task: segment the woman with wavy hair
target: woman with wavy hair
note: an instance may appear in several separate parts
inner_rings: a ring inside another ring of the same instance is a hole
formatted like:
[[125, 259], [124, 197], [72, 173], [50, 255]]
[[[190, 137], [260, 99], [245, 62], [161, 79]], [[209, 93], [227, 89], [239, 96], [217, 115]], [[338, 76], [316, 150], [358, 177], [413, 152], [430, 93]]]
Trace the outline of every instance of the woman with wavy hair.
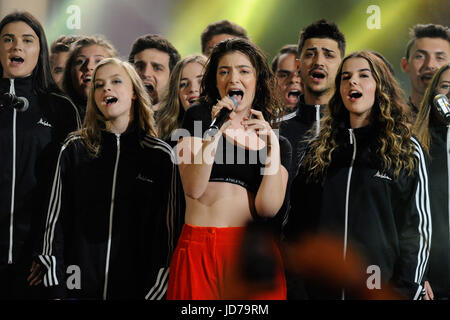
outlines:
[[160, 110], [157, 121], [158, 133], [158, 137], [174, 146], [178, 142], [171, 139], [172, 132], [181, 127], [183, 118], [186, 110], [199, 100], [200, 92], [200, 88], [204, 67], [206, 63], [206, 58], [201, 55], [191, 55], [184, 58], [177, 63], [171, 73], [169, 81], [168, 89], [161, 102]]
[[[186, 204], [185, 223], [172, 260], [169, 280], [168, 299], [231, 299], [237, 293], [246, 298], [285, 299], [286, 289], [283, 269], [278, 248], [272, 243], [269, 250], [273, 256], [273, 264], [269, 264], [268, 286], [249, 292], [244, 291], [251, 286], [245, 286], [239, 291], [235, 285], [243, 282], [233, 281], [234, 277], [248, 279], [240, 273], [246, 269], [239, 265], [242, 261], [241, 246], [246, 224], [254, 220], [266, 220], [275, 216], [283, 203], [287, 182], [290, 157], [290, 146], [288, 141], [282, 137], [278, 138], [269, 123], [276, 115], [277, 106], [274, 77], [264, 56], [256, 45], [245, 39], [229, 39], [218, 44], [214, 49], [206, 66], [201, 87], [200, 103], [191, 107], [186, 111], [182, 127], [186, 132], [177, 145], [179, 168], [185, 194]], [[226, 123], [221, 124], [219, 130], [210, 136], [204, 133], [223, 107], [230, 110]], [[251, 247], [256, 251], [262, 243], [251, 243]], [[248, 278], [261, 274], [249, 272]], [[264, 264], [257, 266], [264, 269]]]
[[81, 36], [71, 46], [71, 50], [67, 59], [62, 82], [62, 86], [64, 91], [71, 99], [77, 107], [80, 115], [81, 121], [83, 121], [86, 113], [87, 100], [92, 80], [92, 74], [95, 67], [102, 59], [119, 56], [113, 45], [106, 39], [101, 36]]
[[426, 278], [427, 298], [434, 299], [450, 299], [450, 283], [443, 279], [449, 279], [450, 273], [450, 246], [449, 241], [450, 193], [450, 125], [449, 114], [445, 115], [446, 110], [440, 111], [437, 106], [436, 96], [440, 94], [443, 100], [450, 98], [450, 64], [446, 64], [437, 71], [425, 93], [413, 130], [429, 157], [427, 157], [428, 163], [430, 195], [430, 204], [432, 215], [432, 222], [433, 228], [429, 266]]
[[[52, 288], [53, 296], [59, 298], [104, 299], [160, 299], [165, 295], [169, 262], [175, 243], [177, 215], [176, 180], [176, 167], [170, 146], [155, 137], [153, 118], [149, 96], [139, 76], [130, 64], [114, 58], [108, 58], [101, 61], [93, 71], [86, 116], [82, 129], [74, 133], [67, 139], [60, 152], [52, 189], [48, 202], [45, 229], [40, 250], [30, 277], [31, 285], [38, 284], [42, 279], [46, 287]], [[65, 269], [77, 265], [77, 269]]]
[[[401, 297], [417, 299], [421, 294], [423, 286], [423, 277], [430, 247], [431, 225], [428, 201], [427, 176], [422, 149], [418, 141], [411, 136], [402, 112], [404, 106], [403, 93], [384, 61], [371, 52], [361, 51], [350, 54], [341, 62], [335, 81], [336, 90], [327, 107], [327, 111], [323, 119], [319, 136], [309, 142], [292, 186], [291, 199], [291, 209], [285, 232], [287, 239], [294, 240], [309, 233], [316, 234], [331, 234], [342, 243], [343, 259], [355, 252], [364, 256], [367, 265], [361, 266], [361, 272], [365, 273], [371, 265], [379, 267], [381, 289], [388, 285], [393, 286]], [[352, 298], [351, 292], [343, 290], [325, 292], [312, 285], [307, 285], [308, 296], [313, 299], [330, 298]]]

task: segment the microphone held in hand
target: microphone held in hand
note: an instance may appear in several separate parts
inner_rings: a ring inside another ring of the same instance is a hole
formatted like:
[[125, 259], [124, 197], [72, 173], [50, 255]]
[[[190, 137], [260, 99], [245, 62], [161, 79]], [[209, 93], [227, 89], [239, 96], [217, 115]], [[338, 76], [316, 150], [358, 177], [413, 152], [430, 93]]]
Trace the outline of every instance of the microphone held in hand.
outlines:
[[231, 113], [233, 111], [237, 108], [238, 104], [238, 102], [235, 97], [230, 97], [234, 104], [234, 110], [231, 110], [227, 108], [222, 108], [213, 120], [209, 127], [205, 133], [205, 137], [206, 136], [212, 137], [216, 135], [219, 130], [228, 118], [228, 117]]
[[18, 97], [13, 94], [9, 93], [4, 93], [4, 94], [0, 96], [0, 107], [7, 107], [9, 106], [15, 109], [19, 112], [23, 112], [27, 110], [29, 106], [29, 101], [24, 97]]
[[450, 120], [450, 107], [449, 102], [447, 96], [446, 96], [442, 94], [439, 94], [435, 96], [433, 101], [438, 111], [448, 123]]

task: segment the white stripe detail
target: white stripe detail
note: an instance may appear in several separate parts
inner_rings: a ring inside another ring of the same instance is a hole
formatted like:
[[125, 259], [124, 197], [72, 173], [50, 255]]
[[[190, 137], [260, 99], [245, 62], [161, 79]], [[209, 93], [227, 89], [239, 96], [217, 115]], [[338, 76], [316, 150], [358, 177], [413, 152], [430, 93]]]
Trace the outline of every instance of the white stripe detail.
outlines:
[[103, 300], [106, 300], [107, 298], [108, 281], [109, 273], [110, 256], [112, 237], [113, 218], [114, 210], [115, 198], [116, 182], [118, 166], [120, 154], [120, 134], [116, 134], [117, 142], [117, 147], [116, 160], [114, 169], [112, 189], [111, 198], [110, 212], [109, 227], [109, 231], [107, 249], [105, 269], [105, 278], [103, 294]]
[[415, 145], [415, 151], [414, 153], [418, 160], [419, 181], [415, 195], [416, 199], [416, 206], [419, 216], [419, 224], [418, 229], [420, 237], [419, 248], [417, 259], [417, 263], [414, 281], [420, 286], [428, 261], [430, 249], [432, 232], [432, 225], [428, 186], [428, 179], [425, 159], [422, 148], [416, 139], [412, 137], [411, 139]]
[[[353, 129], [348, 129], [349, 131], [350, 137], [350, 143], [353, 144], [353, 152], [349, 170], [348, 175], [346, 190], [345, 209], [344, 243], [343, 259], [346, 260], [347, 249], [348, 241], [348, 222], [349, 204], [350, 186], [353, 168], [354, 162], [355, 161], [357, 148], [356, 143], [356, 139], [354, 135]], [[345, 290], [343, 287], [342, 292], [342, 297], [341, 295], [342, 300], [345, 300]]]
[[61, 167], [60, 163], [63, 152], [69, 144], [82, 137], [75, 136], [67, 140], [61, 148], [58, 157], [49, 202], [49, 206], [47, 213], [42, 253], [37, 257], [48, 270], [44, 276], [44, 286], [53, 286], [59, 284], [56, 274], [56, 257], [52, 256], [54, 235], [57, 221], [58, 221], [61, 208], [62, 183], [61, 182]]
[[168, 280], [169, 268], [160, 268], [159, 272], [158, 273], [156, 281], [154, 285], [150, 290], [144, 299], [149, 300], [161, 300], [167, 290]]
[[[13, 246], [14, 212], [15, 193], [16, 171], [16, 132], [17, 112], [15, 108], [13, 110], [13, 144], [12, 167], [12, 173], [11, 196], [10, 216], [9, 239], [8, 261], [8, 265], [13, 263]], [[15, 95], [14, 79], [12, 78], [8, 80], [10, 80], [10, 93]]]

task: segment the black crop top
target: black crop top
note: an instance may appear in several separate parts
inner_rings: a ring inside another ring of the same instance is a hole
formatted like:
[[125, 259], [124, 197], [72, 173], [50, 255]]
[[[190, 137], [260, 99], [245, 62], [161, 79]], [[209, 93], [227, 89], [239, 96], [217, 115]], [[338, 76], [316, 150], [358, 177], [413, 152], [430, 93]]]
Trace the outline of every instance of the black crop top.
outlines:
[[[267, 147], [257, 150], [248, 150], [237, 145], [223, 136], [219, 140], [209, 181], [216, 182], [226, 182], [236, 184], [242, 186], [252, 193], [256, 194], [262, 181], [267, 153]], [[201, 104], [195, 104], [186, 111], [183, 122], [182, 128], [188, 131], [190, 136], [203, 137], [203, 135], [211, 123], [211, 109]], [[279, 136], [281, 158], [281, 163], [285, 168], [289, 168], [291, 159], [291, 147], [289, 142], [285, 137]]]

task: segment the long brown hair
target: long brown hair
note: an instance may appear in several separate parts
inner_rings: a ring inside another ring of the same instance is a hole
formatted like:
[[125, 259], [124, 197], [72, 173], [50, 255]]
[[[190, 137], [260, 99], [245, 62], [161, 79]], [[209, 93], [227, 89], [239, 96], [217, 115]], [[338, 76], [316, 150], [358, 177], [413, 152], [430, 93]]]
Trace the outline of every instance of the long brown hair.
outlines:
[[432, 79], [431, 84], [427, 88], [423, 99], [415, 122], [413, 126], [413, 131], [422, 145], [423, 149], [429, 154], [431, 140], [429, 128], [430, 124], [430, 121], [439, 122], [436, 112], [431, 112], [436, 109], [433, 106], [433, 98], [438, 94], [437, 89], [441, 76], [445, 71], [450, 69], [450, 64], [446, 64], [439, 69], [435, 74]]
[[70, 53], [66, 63], [66, 67], [64, 73], [63, 81], [62, 85], [65, 93], [76, 103], [80, 102], [84, 98], [77, 95], [79, 95], [75, 90], [75, 89], [72, 77], [72, 69], [75, 63], [75, 60], [82, 49], [89, 46], [96, 45], [103, 47], [109, 54], [109, 57], [117, 57], [118, 55], [117, 51], [110, 42], [101, 36], [82, 36], [72, 44]]
[[342, 67], [347, 60], [353, 58], [362, 58], [369, 62], [371, 71], [376, 83], [375, 101], [371, 111], [371, 122], [376, 131], [377, 139], [377, 147], [376, 154], [383, 170], [393, 169], [394, 178], [398, 177], [401, 170], [405, 168], [410, 175], [416, 166], [416, 161], [414, 155], [414, 145], [410, 139], [411, 133], [406, 124], [403, 112], [406, 108], [404, 94], [398, 83], [383, 60], [368, 51], [360, 51], [348, 55], [340, 64], [335, 81], [335, 91], [328, 105], [324, 116], [321, 121], [321, 130], [317, 139], [311, 141], [311, 149], [306, 156], [303, 165], [308, 171], [311, 178], [317, 179], [324, 175], [332, 160], [333, 151], [338, 147], [337, 136], [338, 128], [341, 123], [347, 123], [350, 115], [343, 102], [340, 91]]
[[[151, 101], [142, 81], [132, 65], [127, 62], [122, 61], [116, 58], [106, 58], [98, 63], [93, 73], [92, 83], [95, 83], [98, 70], [107, 65], [113, 64], [122, 67], [128, 75], [131, 81], [136, 98], [133, 105], [134, 111], [133, 121], [138, 131], [139, 137], [149, 134], [156, 137], [156, 132], [154, 128], [153, 112], [151, 108]], [[89, 153], [94, 157], [98, 155], [101, 143], [101, 132], [107, 130], [106, 125], [106, 120], [96, 103], [94, 95], [95, 90], [95, 86], [91, 85], [88, 98], [86, 115], [81, 129], [73, 134], [81, 137]]]
[[157, 120], [157, 125], [158, 137], [164, 140], [170, 139], [171, 133], [176, 129], [180, 127], [183, 119], [184, 111], [179, 98], [180, 85], [182, 72], [185, 66], [190, 63], [198, 63], [204, 67], [206, 63], [206, 58], [202, 55], [191, 55], [184, 58], [177, 63], [171, 73], [168, 87], [161, 101], [160, 113]]

